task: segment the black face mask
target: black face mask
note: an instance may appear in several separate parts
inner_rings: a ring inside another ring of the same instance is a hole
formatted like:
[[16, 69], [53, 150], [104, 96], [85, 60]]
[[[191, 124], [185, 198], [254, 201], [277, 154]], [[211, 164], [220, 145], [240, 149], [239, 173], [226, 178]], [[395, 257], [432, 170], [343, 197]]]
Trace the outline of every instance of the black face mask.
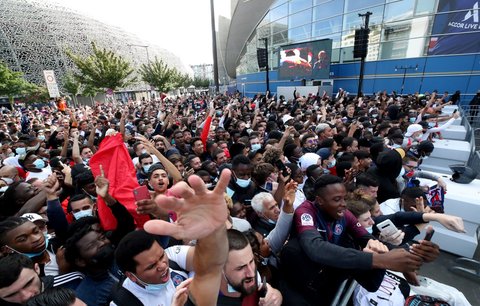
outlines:
[[113, 263], [114, 257], [114, 252], [115, 250], [112, 244], [106, 244], [99, 249], [97, 253], [92, 259], [92, 263], [100, 267], [104, 267], [107, 268]]

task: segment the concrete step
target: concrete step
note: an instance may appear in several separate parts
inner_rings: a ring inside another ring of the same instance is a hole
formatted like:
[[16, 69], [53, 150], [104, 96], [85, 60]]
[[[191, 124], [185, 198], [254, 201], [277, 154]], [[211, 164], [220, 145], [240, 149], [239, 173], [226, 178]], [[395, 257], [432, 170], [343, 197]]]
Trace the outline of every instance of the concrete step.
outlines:
[[445, 139], [454, 140], [458, 140], [463, 141], [467, 138], [466, 137], [467, 132], [465, 127], [461, 125], [451, 125], [446, 129], [441, 132], [441, 136]]
[[[471, 149], [471, 145], [466, 141], [455, 140], [445, 139], [440, 140], [440, 139], [434, 140], [434, 146], [435, 148], [430, 156], [433, 158], [450, 159], [456, 161], [461, 161], [465, 162], [469, 160]], [[455, 162], [451, 163], [454, 164]]]
[[424, 171], [434, 172], [443, 174], [448, 175], [452, 174], [451, 173], [451, 171], [449, 167], [434, 165], [426, 165], [422, 164], [421, 169]]

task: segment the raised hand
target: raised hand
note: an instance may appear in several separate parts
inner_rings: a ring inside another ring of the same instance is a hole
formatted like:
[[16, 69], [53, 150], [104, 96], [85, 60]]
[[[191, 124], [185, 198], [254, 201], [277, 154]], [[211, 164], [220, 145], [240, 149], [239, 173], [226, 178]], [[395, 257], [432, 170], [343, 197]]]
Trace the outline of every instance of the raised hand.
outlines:
[[177, 220], [174, 224], [159, 220], [148, 221], [144, 227], [147, 232], [159, 235], [168, 235], [180, 240], [188, 240], [201, 239], [209, 235], [224, 225], [228, 215], [228, 209], [225, 201], [224, 194], [230, 180], [231, 174], [230, 170], [226, 169], [221, 173], [220, 178], [214, 190], [210, 191], [206, 188], [205, 184], [201, 178], [195, 175], [190, 176], [188, 179], [190, 186], [185, 182], [180, 182], [173, 186], [170, 190], [174, 196], [167, 197], [162, 195], [158, 196], [155, 200], [162, 208], [175, 211], [177, 214]]
[[105, 199], [108, 193], [109, 187], [109, 180], [105, 177], [103, 167], [104, 166], [100, 165], [100, 175], [95, 178], [95, 182], [96, 190], [97, 195], [100, 196]]
[[293, 204], [295, 200], [295, 195], [298, 184], [295, 181], [291, 180], [293, 181], [288, 182], [285, 187], [285, 193], [283, 199], [284, 205], [288, 207], [293, 207]]
[[43, 186], [42, 184], [43, 189], [47, 194], [47, 199], [49, 200], [58, 198], [57, 192], [58, 192], [60, 188], [60, 184], [56, 176], [56, 174], [52, 173], [54, 174], [49, 175], [48, 178], [43, 181]]

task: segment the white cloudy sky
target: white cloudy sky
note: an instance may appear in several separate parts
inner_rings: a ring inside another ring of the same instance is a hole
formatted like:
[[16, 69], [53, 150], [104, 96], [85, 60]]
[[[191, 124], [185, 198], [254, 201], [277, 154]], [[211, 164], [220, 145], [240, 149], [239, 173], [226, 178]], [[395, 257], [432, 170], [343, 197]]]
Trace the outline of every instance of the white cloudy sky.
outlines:
[[[121, 27], [127, 31], [131, 32], [143, 39], [171, 51], [182, 59], [185, 64], [193, 64], [212, 63], [212, 48], [210, 14], [210, 0], [136, 0], [132, 1], [124, 0], [50, 0], [106, 23]], [[228, 15], [230, 0], [215, 0], [215, 14]]]

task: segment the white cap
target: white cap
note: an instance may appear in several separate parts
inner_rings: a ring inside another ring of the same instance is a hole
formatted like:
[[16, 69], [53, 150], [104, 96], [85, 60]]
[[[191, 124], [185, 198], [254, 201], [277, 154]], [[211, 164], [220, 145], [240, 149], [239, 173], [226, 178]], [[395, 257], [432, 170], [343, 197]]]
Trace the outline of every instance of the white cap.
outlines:
[[290, 120], [295, 118], [287, 114], [283, 116], [282, 119], [282, 120], [284, 124]]
[[20, 217], [28, 219], [29, 221], [34, 222], [40, 220], [47, 222], [47, 220], [40, 215], [35, 213], [25, 213]]
[[421, 125], [419, 124], [413, 124], [409, 126], [408, 125], [407, 132], [405, 134], [406, 137], [408, 137], [412, 136], [415, 132], [422, 131], [423, 129]]
[[312, 165], [317, 164], [319, 159], [321, 159], [321, 157], [315, 153], [307, 153], [305, 154], [299, 158], [299, 164], [302, 171], [306, 171], [307, 168]]

